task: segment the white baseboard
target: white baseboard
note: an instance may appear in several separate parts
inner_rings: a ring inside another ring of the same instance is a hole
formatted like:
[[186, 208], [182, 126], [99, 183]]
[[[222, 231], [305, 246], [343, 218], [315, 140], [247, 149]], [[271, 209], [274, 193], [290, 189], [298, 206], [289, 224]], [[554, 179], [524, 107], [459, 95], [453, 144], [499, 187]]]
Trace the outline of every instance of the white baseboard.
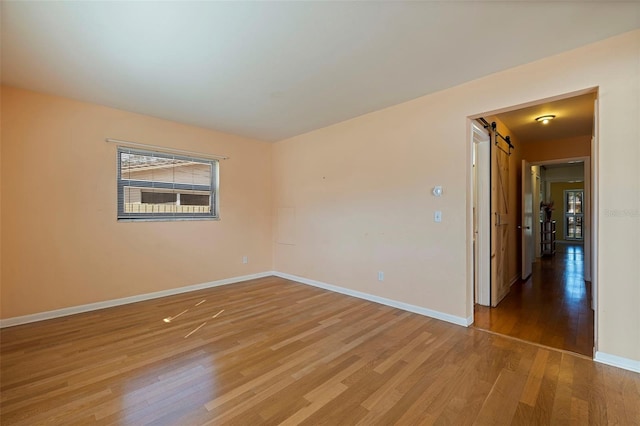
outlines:
[[[279, 277], [343, 294], [378, 303], [466, 327], [472, 324], [473, 317], [464, 318], [417, 306], [341, 287], [285, 273], [274, 271], [269, 271], [243, 276], [233, 277], [215, 281], [122, 298], [71, 307], [50, 311], [10, 318], [0, 320], [0, 328], [9, 327], [66, 316], [153, 299], [204, 289], [246, 281], [275, 275]], [[626, 358], [597, 351], [594, 358], [597, 362], [640, 373], [640, 362]]]
[[596, 351], [594, 360], [601, 363], [635, 372], [640, 373], [640, 361], [636, 361], [631, 359], [609, 354], [602, 352]]
[[8, 327], [40, 321], [91, 311], [127, 304], [179, 294], [198, 290], [230, 284], [274, 275], [273, 271], [269, 271], [259, 273], [235, 277], [177, 288], [122, 298], [59, 309], [50, 311], [10, 318], [0, 320], [0, 328]]
[[273, 274], [279, 277], [305, 284], [325, 289], [331, 291], [378, 303], [440, 320], [467, 327], [473, 323], [473, 317], [464, 318], [417, 306], [373, 295], [366, 293], [345, 288], [285, 273], [274, 271]]

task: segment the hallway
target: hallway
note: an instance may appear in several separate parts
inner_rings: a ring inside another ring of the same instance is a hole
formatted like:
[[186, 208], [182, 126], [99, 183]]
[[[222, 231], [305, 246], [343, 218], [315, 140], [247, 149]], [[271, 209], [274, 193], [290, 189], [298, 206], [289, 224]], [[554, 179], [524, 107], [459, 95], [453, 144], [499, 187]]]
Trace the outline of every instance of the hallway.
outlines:
[[592, 357], [594, 337], [594, 316], [591, 307], [591, 284], [584, 281], [583, 274], [584, 253], [582, 245], [574, 244], [558, 244], [555, 256], [541, 258], [533, 263], [533, 273], [526, 282], [519, 281], [512, 286], [510, 292], [495, 309], [478, 305], [475, 306], [475, 327], [560, 349], [566, 350]]

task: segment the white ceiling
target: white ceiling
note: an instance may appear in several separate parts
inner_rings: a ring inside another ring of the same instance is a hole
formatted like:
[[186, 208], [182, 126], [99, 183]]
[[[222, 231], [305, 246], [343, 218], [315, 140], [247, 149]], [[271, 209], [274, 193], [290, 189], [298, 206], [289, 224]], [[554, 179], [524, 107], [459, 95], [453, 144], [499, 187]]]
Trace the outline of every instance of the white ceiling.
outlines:
[[283, 139], [427, 94], [499, 71], [640, 27], [640, 4], [636, 2], [534, 2], [530, 1], [404, 2], [25, 2], [2, 1], [2, 82], [7, 84], [270, 141]]

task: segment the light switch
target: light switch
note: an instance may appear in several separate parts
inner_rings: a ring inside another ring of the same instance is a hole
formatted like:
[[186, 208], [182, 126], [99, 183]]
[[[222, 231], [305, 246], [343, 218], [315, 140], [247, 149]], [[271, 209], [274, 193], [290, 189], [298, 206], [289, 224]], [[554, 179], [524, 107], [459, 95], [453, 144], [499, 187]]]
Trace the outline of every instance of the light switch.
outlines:
[[434, 214], [434, 222], [441, 222], [442, 220], [442, 212], [440, 211], [435, 211]]

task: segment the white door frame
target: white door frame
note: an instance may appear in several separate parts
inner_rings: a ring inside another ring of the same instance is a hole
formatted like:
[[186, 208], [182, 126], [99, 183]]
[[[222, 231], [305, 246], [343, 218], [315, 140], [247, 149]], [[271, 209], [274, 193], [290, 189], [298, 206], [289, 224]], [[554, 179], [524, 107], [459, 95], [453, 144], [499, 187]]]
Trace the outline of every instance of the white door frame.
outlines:
[[536, 207], [534, 193], [535, 187], [534, 182], [534, 178], [531, 164], [525, 159], [521, 160], [522, 165], [521, 174], [522, 178], [521, 187], [521, 215], [519, 228], [521, 232], [521, 279], [526, 280], [532, 273], [532, 264], [535, 257], [534, 253], [535, 247], [535, 229], [534, 222], [539, 218], [534, 214]]
[[[589, 225], [585, 231], [585, 248], [585, 279], [590, 278], [592, 285], [592, 307], [594, 311], [594, 356], [598, 349], [598, 292], [599, 285], [598, 278], [598, 237], [599, 207], [598, 203], [599, 143], [599, 99], [598, 86], [589, 88], [544, 99], [540, 99], [520, 105], [499, 109], [472, 116], [475, 118], [507, 112], [516, 109], [577, 96], [588, 93], [595, 93], [593, 135], [591, 145], [591, 157], [586, 157], [585, 168], [585, 209], [589, 210], [590, 217], [586, 220]], [[473, 177], [472, 154], [473, 145], [471, 142], [468, 147], [467, 166], [468, 173], [467, 192], [467, 203], [468, 209], [467, 218], [467, 283], [467, 325], [474, 324], [474, 300], [473, 296], [474, 286], [473, 270], [474, 266], [473, 249], [473, 238], [474, 234], [473, 223]], [[467, 122], [470, 129], [475, 120], [468, 116]], [[590, 189], [586, 190], [588, 184]], [[587, 163], [591, 167], [586, 167]]]
[[535, 166], [530, 166], [532, 171], [532, 180], [534, 184], [533, 197], [533, 204], [537, 212], [533, 221], [533, 234], [534, 238], [533, 255], [533, 260], [536, 261], [542, 255], [541, 250], [541, 237], [540, 233], [541, 229], [540, 220], [540, 214], [539, 207], [541, 200], [540, 192], [543, 187], [540, 166], [534, 165]]
[[472, 228], [470, 232], [473, 236], [472, 249], [474, 253], [472, 263], [474, 273], [473, 280], [475, 287], [475, 298], [472, 302], [471, 311], [473, 311], [473, 304], [477, 303], [486, 306], [490, 306], [490, 258], [491, 254], [490, 247], [491, 214], [490, 209], [490, 187], [491, 183], [490, 170], [490, 137], [488, 131], [481, 125], [474, 120], [470, 120], [470, 131], [471, 149], [475, 151], [476, 158], [475, 167], [471, 163], [472, 175], [471, 185], [474, 201], [471, 205]]
[[[584, 166], [584, 205], [585, 209], [584, 220], [585, 225], [583, 242], [584, 246], [584, 280], [592, 282], [592, 289], [594, 305], [595, 310], [595, 299], [594, 283], [592, 271], [593, 270], [595, 255], [595, 247], [592, 235], [595, 235], [595, 228], [596, 224], [594, 218], [596, 212], [592, 202], [595, 188], [592, 184], [593, 164], [592, 160], [593, 156], [582, 156], [535, 162], [530, 163], [531, 166], [537, 165], [540, 166], [552, 164], [562, 164], [572, 162], [583, 162]], [[545, 185], [549, 184], [552, 180], [545, 180]]]
[[598, 284], [598, 213], [599, 204], [598, 206], [599, 159], [598, 155], [599, 151], [599, 93], [596, 93], [596, 98], [594, 101], [594, 118], [593, 133], [591, 143], [591, 160], [589, 170], [589, 177], [590, 191], [588, 191], [588, 200], [589, 204], [586, 207], [590, 213], [590, 229], [586, 230], [585, 237], [589, 236], [591, 252], [589, 277], [592, 285], [592, 308], [594, 312], [594, 359], [598, 349]]

